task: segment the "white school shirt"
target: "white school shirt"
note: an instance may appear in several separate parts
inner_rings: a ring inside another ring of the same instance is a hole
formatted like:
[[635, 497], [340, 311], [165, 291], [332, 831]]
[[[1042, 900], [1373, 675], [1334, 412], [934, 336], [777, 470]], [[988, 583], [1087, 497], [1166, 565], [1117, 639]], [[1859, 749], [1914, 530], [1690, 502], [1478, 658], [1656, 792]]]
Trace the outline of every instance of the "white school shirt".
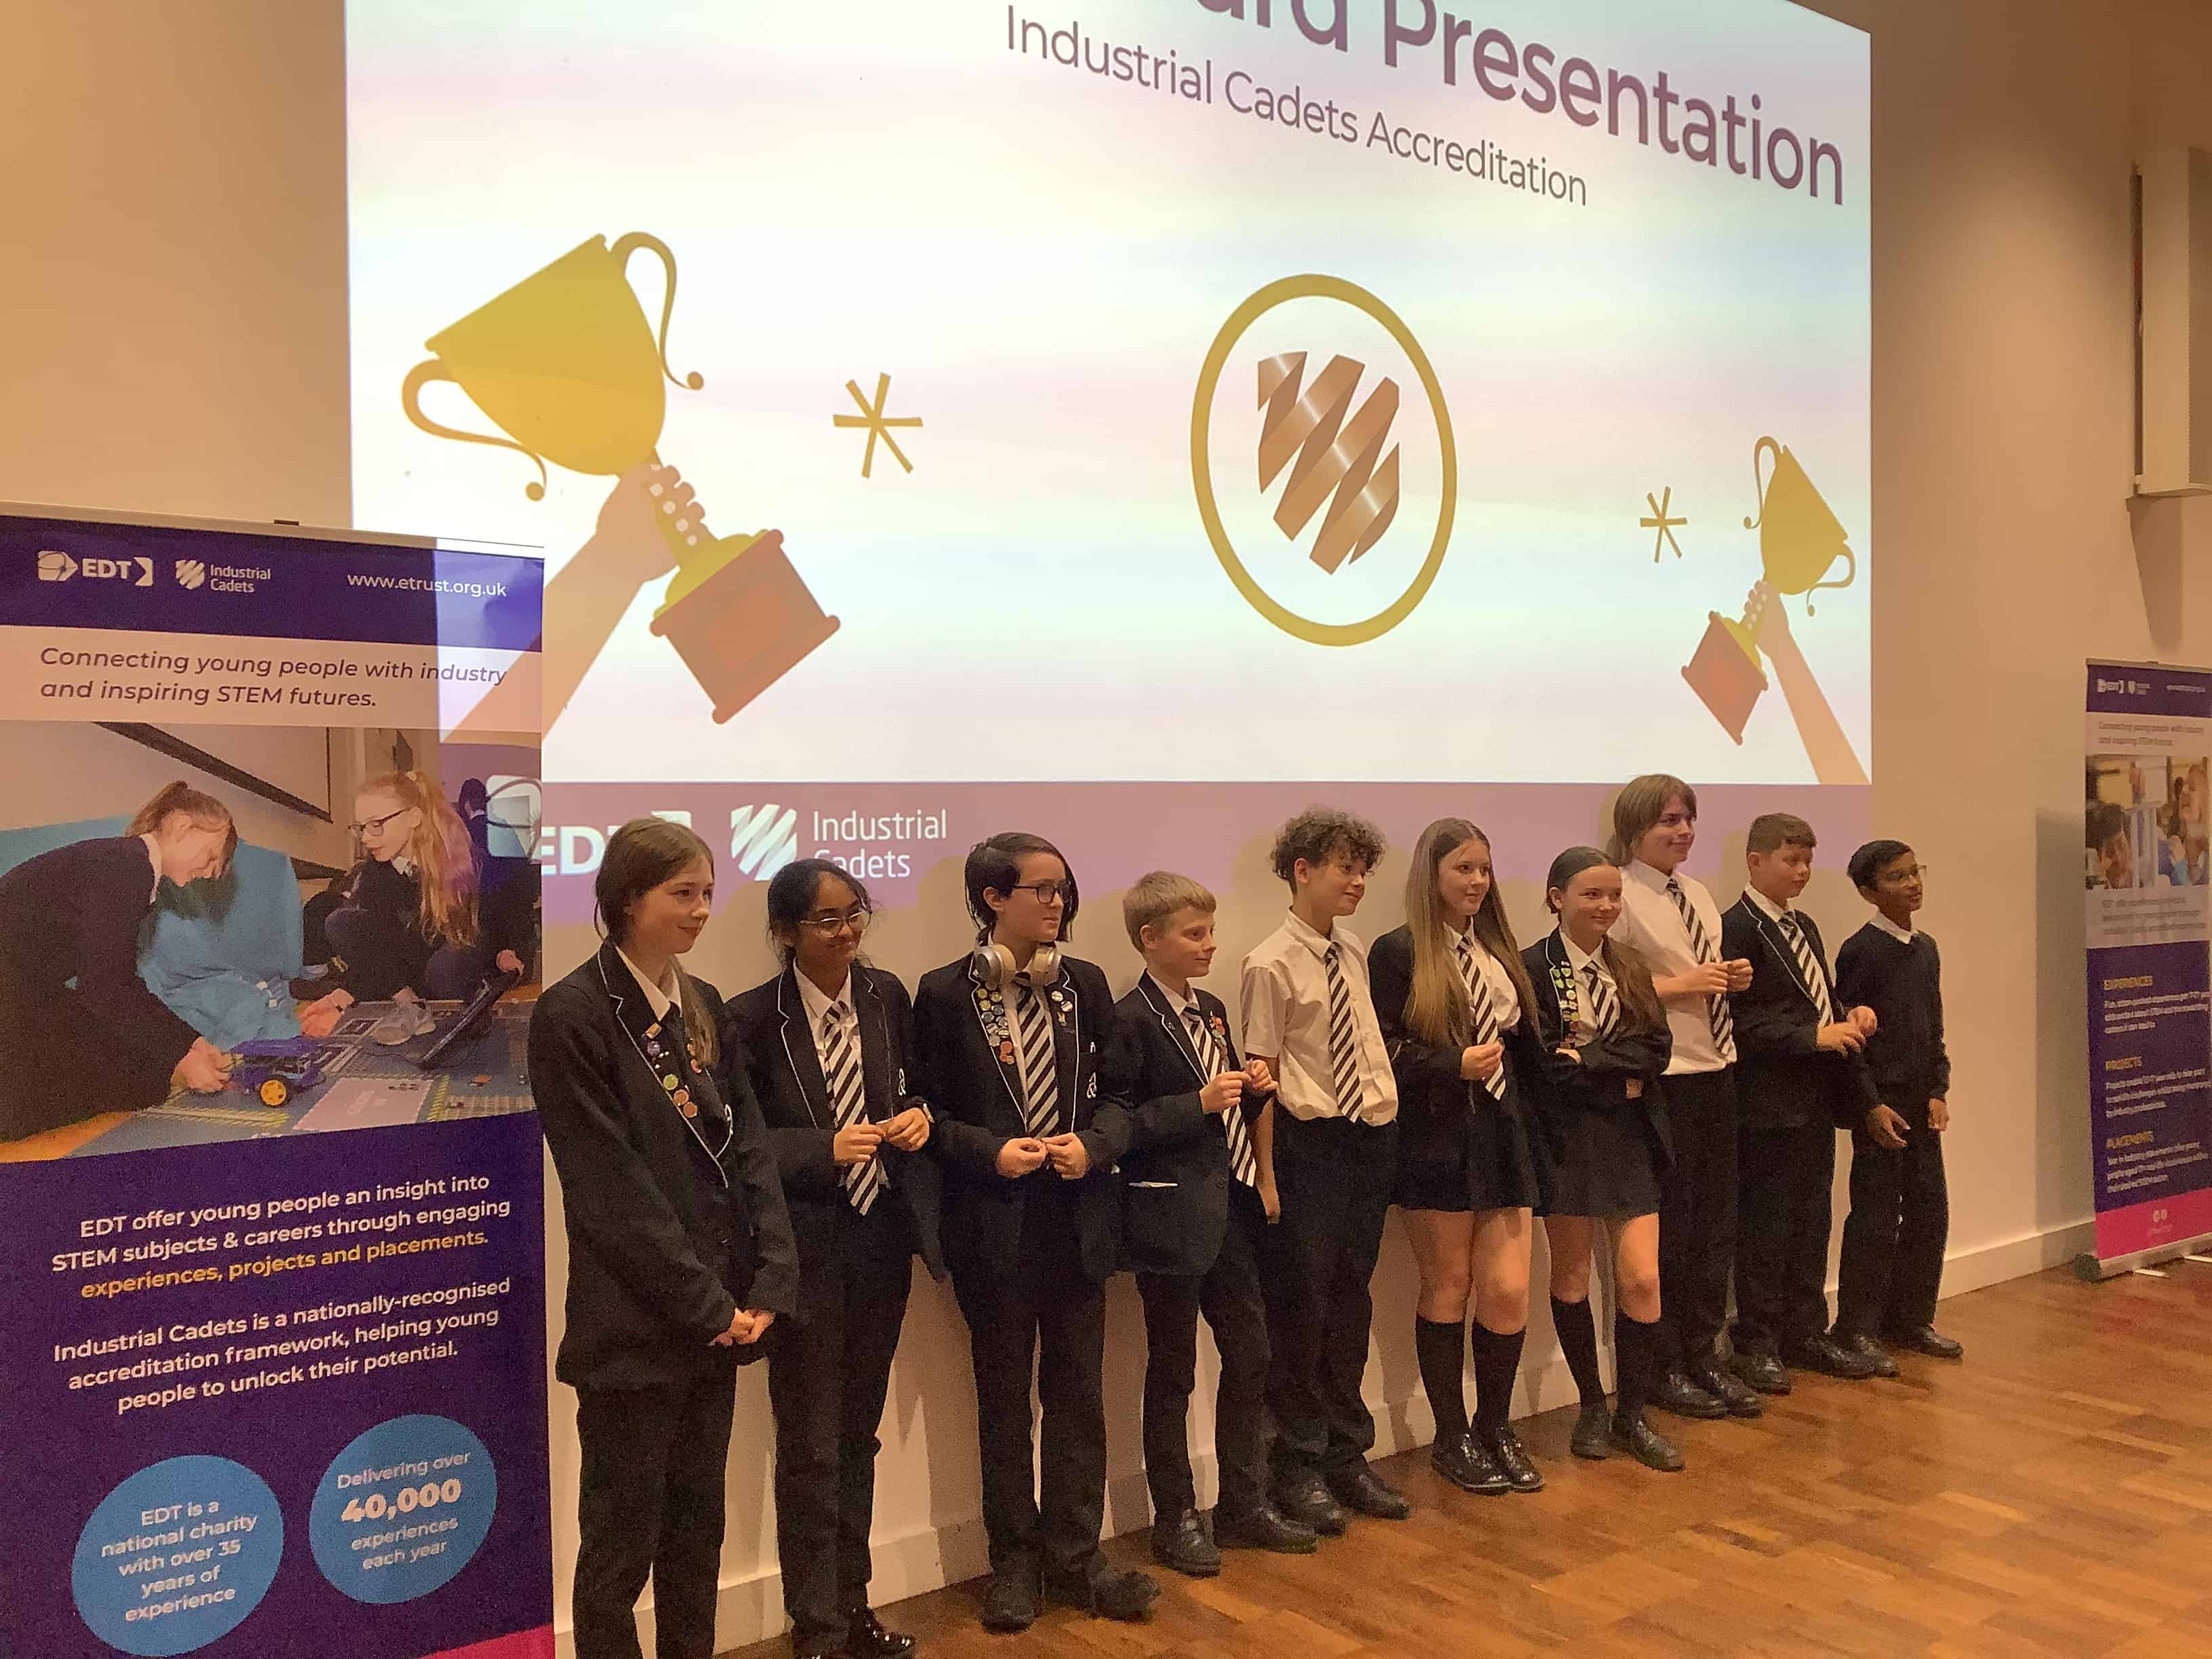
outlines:
[[[1832, 972], [1810, 935], [1806, 935], [1806, 945], [1814, 962], [1816, 972], [1827, 997], [1827, 1011], [1820, 1018], [1842, 1019], [1847, 1012], [1834, 993]], [[1794, 908], [1786, 902], [1778, 903], [1747, 884], [1743, 896], [1778, 926], [1785, 915], [1791, 913]], [[1800, 977], [1793, 952], [1789, 969], [1793, 977]]]
[[[1687, 928], [1677, 907], [1666, 890], [1667, 875], [1640, 860], [1633, 860], [1625, 869], [1623, 913], [1611, 931], [1616, 939], [1638, 951], [1656, 977], [1672, 977], [1698, 965]], [[1674, 1045], [1666, 1076], [1711, 1073], [1735, 1063], [1733, 1040], [1725, 1054], [1717, 1046], [1711, 1029], [1708, 999], [1663, 1001]], [[1720, 909], [1703, 884], [1677, 870], [1675, 878], [1705, 929], [1718, 960], [1725, 960]]]
[[1349, 994], [1355, 1035], [1356, 1068], [1363, 1091], [1362, 1121], [1378, 1126], [1394, 1121], [1397, 1114], [1397, 1089], [1373, 1006], [1364, 946], [1341, 922], [1323, 936], [1294, 914], [1243, 960], [1241, 993], [1245, 1052], [1274, 1058], [1279, 1103], [1292, 1115], [1306, 1121], [1345, 1115], [1336, 1099], [1329, 1046], [1329, 993], [1322, 955], [1333, 943], [1340, 949], [1339, 963]]
[[665, 1019], [670, 1012], [678, 1005], [676, 969], [672, 962], [668, 969], [668, 979], [665, 985], [657, 984], [647, 977], [639, 965], [617, 946], [617, 954], [629, 970], [647, 1000], [656, 1022]]
[[1588, 983], [1587, 969], [1595, 964], [1599, 976], [1612, 994], [1618, 1018], [1626, 1018], [1618, 984], [1601, 957], [1584, 952], [1562, 928], [1558, 933], [1576, 983], [1576, 1010], [1571, 1029], [1578, 1047], [1595, 1039], [1600, 1035]]
[[[1465, 934], [1452, 933], [1448, 949], [1455, 954], [1459, 940], [1463, 939], [1470, 945], [1473, 960], [1487, 988], [1493, 1013], [1501, 1036], [1516, 1029], [1522, 1016], [1518, 994], [1510, 973], [1471, 928]], [[1455, 960], [1452, 969], [1455, 975], [1458, 972]]]
[[1916, 929], [1899, 927], [1878, 910], [1870, 919], [1874, 926], [1901, 943], [1908, 945], [1911, 945], [1918, 935]]
[[844, 1012], [841, 1023], [857, 1055], [861, 1051], [856, 1008], [852, 997], [853, 980], [849, 970], [844, 985], [836, 996], [825, 995], [806, 975], [794, 971], [817, 1055], [826, 1084], [830, 1076], [830, 1044], [823, 1029], [833, 1008], [842, 1005]]

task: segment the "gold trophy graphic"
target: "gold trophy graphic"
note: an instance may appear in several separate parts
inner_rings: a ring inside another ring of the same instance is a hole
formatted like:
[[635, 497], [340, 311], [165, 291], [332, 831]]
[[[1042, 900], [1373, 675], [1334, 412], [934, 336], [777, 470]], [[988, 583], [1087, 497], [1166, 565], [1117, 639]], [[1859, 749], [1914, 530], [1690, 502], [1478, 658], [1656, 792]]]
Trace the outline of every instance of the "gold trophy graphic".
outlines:
[[[1856, 578], [1856, 560], [1844, 530], [1788, 447], [1764, 435], [1753, 445], [1754, 484], [1760, 513], [1743, 521], [1745, 529], [1759, 529], [1764, 580], [1754, 588], [1739, 620], [1710, 611], [1708, 628], [1681, 675], [1739, 745], [1748, 717], [1768, 683], [1761, 662], [1761, 636], [1772, 626], [1782, 639], [1788, 639], [1788, 617], [1774, 617], [1784, 595], [1849, 587]], [[1823, 580], [1839, 557], [1847, 567], [1842, 581]], [[1808, 744], [1820, 769], [1825, 757], [1808, 733]], [[1763, 474], [1762, 461], [1772, 456], [1771, 475]], [[1792, 668], [1799, 662], [1790, 641]], [[1807, 614], [1815, 611], [1808, 596]]]
[[[705, 382], [696, 372], [679, 381], [667, 365], [666, 340], [678, 278], [673, 252], [652, 234], [634, 231], [611, 245], [596, 235], [426, 341], [434, 356], [407, 374], [400, 401], [412, 423], [437, 437], [517, 451], [538, 466], [538, 480], [525, 486], [530, 500], [544, 498], [546, 460], [585, 475], [614, 477], [641, 465], [657, 465], [669, 383], [698, 391]], [[699, 521], [681, 531], [672, 516], [659, 525], [678, 564], [651, 628], [672, 644], [712, 701], [714, 720], [724, 723], [838, 630], [838, 619], [824, 615], [784, 552], [780, 530], [718, 539]], [[441, 380], [457, 386], [506, 436], [463, 431], [431, 419], [418, 406], [422, 387]], [[625, 275], [628, 257], [643, 247], [664, 263], [667, 279], [657, 337]]]

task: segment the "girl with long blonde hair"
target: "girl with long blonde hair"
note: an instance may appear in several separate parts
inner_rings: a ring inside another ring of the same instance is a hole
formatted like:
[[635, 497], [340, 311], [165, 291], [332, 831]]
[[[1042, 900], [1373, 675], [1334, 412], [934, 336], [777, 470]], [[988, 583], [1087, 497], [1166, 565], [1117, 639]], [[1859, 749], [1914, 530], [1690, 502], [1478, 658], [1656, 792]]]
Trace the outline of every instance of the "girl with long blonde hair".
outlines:
[[[1438, 1473], [1464, 1490], [1489, 1495], [1541, 1490], [1544, 1481], [1510, 1425], [1510, 1398], [1526, 1333], [1533, 1210], [1542, 1203], [1545, 1176], [1529, 1094], [1542, 1080], [1542, 1054], [1534, 1039], [1533, 992], [1497, 889], [1489, 837], [1470, 821], [1452, 817], [1429, 824], [1412, 853], [1406, 896], [1407, 924], [1376, 940], [1369, 958], [1376, 1007], [1398, 1084], [1401, 1139], [1393, 1198], [1402, 1212], [1421, 1279], [1415, 1328], [1417, 1359], [1437, 1425], [1431, 1460]], [[1463, 1376], [1470, 1344], [1477, 1382], [1474, 1420], [1467, 1419]]]

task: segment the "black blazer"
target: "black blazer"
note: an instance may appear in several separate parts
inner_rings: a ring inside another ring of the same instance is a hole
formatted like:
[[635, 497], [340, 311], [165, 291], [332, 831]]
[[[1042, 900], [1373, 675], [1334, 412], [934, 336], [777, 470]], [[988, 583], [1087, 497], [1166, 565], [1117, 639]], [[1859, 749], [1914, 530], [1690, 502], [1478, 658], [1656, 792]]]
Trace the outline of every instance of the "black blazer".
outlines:
[[[1606, 1116], [1642, 1115], [1662, 1154], [1671, 1158], [1671, 1139], [1660, 1081], [1671, 1058], [1672, 1032], [1662, 1016], [1656, 1030], [1628, 1031], [1626, 1012], [1613, 1035], [1595, 1039], [1577, 1049], [1579, 1060], [1567, 1060], [1558, 1052], [1569, 1043], [1569, 1025], [1554, 978], [1556, 969], [1571, 967], [1565, 944], [1557, 930], [1522, 955], [1532, 983], [1536, 1004], [1534, 1020], [1542, 1047], [1546, 1079], [1543, 1105], [1548, 1113], [1588, 1112]], [[1637, 1100], [1629, 1100], [1626, 1085], [1632, 1078], [1643, 1081], [1643, 1092]]]
[[[1115, 1006], [1102, 1068], [1103, 1092], [1122, 1104], [1130, 1122], [1128, 1149], [1120, 1160], [1122, 1194], [1122, 1244], [1125, 1264], [1137, 1272], [1199, 1275], [1210, 1271], [1221, 1249], [1228, 1220], [1231, 1170], [1221, 1116], [1203, 1111], [1198, 1092], [1210, 1079], [1191, 1042], [1183, 1020], [1148, 974]], [[1191, 992], [1224, 1045], [1232, 1068], [1243, 1066], [1223, 1002], [1200, 988]], [[1241, 1109], [1248, 1125], [1256, 1121], [1266, 1099], [1248, 1090]]]
[[[528, 1029], [528, 1071], [542, 1127], [560, 1176], [569, 1249], [566, 1324], [556, 1376], [576, 1388], [637, 1388], [692, 1379], [708, 1367], [762, 1358], [763, 1343], [732, 1349], [710, 1346], [740, 1305], [789, 1316], [798, 1310], [798, 1257], [759, 1107], [726, 1048], [713, 1078], [685, 1068], [699, 1115], [687, 1121], [666, 1092], [643, 1051], [652, 1007], [611, 942], [538, 1000]], [[724, 1026], [722, 1000], [709, 984], [692, 980], [709, 1018]]]
[[[915, 1050], [922, 1080], [921, 1092], [938, 1112], [934, 1134], [945, 1170], [944, 1220], [947, 1264], [956, 1278], [970, 1274], [1006, 1277], [1020, 1270], [1019, 1243], [1024, 1200], [1030, 1190], [1062, 1179], [1047, 1165], [1018, 1181], [999, 1176], [994, 1161], [1006, 1141], [1027, 1136], [1018, 1070], [986, 1036], [981, 996], [984, 987], [966, 955], [925, 975], [915, 1000]], [[1102, 1283], [1115, 1271], [1118, 1251], [1119, 1203], [1112, 1167], [1127, 1146], [1130, 1127], [1126, 1109], [1101, 1087], [1099, 1062], [1113, 1001], [1103, 972], [1087, 962], [1063, 956], [1059, 979], [1043, 994], [1049, 999], [1060, 1098], [1090, 1155], [1091, 1172], [1077, 1185], [1081, 1265], [1089, 1278]]]
[[[847, 1203], [842, 1169], [831, 1158], [836, 1118], [794, 969], [748, 991], [730, 1004], [723, 1029], [726, 1044], [742, 1055], [748, 1079], [762, 1110], [790, 1213], [803, 1272], [811, 1275], [831, 1261], [838, 1249], [839, 1213]], [[913, 1087], [913, 1008], [902, 983], [891, 973], [855, 963], [851, 969], [851, 997], [860, 1028], [866, 1117], [878, 1123], [924, 1102]], [[943, 1174], [930, 1146], [912, 1155], [885, 1145], [880, 1155], [890, 1188], [878, 1201], [901, 1204], [911, 1219], [916, 1250], [933, 1277], [945, 1277], [939, 1226]]]
[[[1816, 1039], [1825, 1018], [1800, 980], [1794, 955], [1778, 927], [1747, 894], [1723, 914], [1723, 956], [1751, 961], [1753, 976], [1749, 988], [1729, 997], [1738, 1054], [1738, 1093], [1742, 1119], [1750, 1127], [1802, 1129], [1825, 1119], [1845, 1129], [1859, 1127], [1879, 1097], [1862, 1055], [1820, 1050]], [[1819, 969], [1833, 991], [1826, 953], [1816, 922], [1801, 909], [1796, 914]]]
[[1507, 1085], [1504, 1102], [1495, 1102], [1482, 1084], [1460, 1074], [1463, 1048], [1429, 1044], [1411, 1034], [1405, 1023], [1406, 1006], [1412, 989], [1413, 945], [1410, 927], [1402, 925], [1377, 939], [1369, 953], [1369, 971], [1376, 1015], [1390, 1057], [1398, 1091], [1401, 1158], [1442, 1158], [1457, 1153], [1458, 1138], [1471, 1112], [1479, 1105], [1525, 1113], [1533, 1109], [1532, 1092], [1543, 1087], [1547, 1063], [1532, 1011], [1525, 1009], [1515, 1027], [1503, 1034]]

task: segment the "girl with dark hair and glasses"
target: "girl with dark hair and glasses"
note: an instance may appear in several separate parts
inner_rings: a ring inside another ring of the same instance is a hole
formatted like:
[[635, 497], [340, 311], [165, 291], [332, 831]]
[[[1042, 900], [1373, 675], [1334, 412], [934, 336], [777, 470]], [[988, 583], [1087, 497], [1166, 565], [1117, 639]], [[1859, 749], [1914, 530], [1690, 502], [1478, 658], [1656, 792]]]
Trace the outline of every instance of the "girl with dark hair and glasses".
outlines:
[[[1103, 1400], [1103, 1283], [1117, 1267], [1119, 1205], [1112, 1168], [1129, 1144], [1128, 1113], [1099, 1089], [1098, 1067], [1114, 1002], [1098, 968], [1061, 953], [1080, 900], [1066, 861], [1049, 842], [1033, 835], [1007, 832], [977, 844], [965, 860], [965, 890], [978, 934], [975, 949], [922, 978], [915, 1003], [917, 1050], [945, 1174], [945, 1257], [970, 1335], [976, 1388], [985, 1519], [994, 1577], [981, 1616], [987, 1629], [1018, 1632], [1037, 1619], [1041, 1595], [1112, 1618], [1142, 1618], [1158, 1593], [1149, 1574], [1113, 1568], [1098, 1552], [1107, 1467]], [[1031, 1370], [1042, 1408], [1041, 1489], [1032, 1451]]]
[[529, 1073], [542, 1126], [560, 1177], [568, 1247], [567, 1319], [556, 1376], [578, 1390], [580, 1543], [573, 1596], [577, 1659], [642, 1659], [632, 1609], [649, 1576], [653, 1584], [659, 1659], [712, 1659], [737, 1366], [763, 1357], [769, 1328], [798, 1308], [799, 1266], [787, 1208], [758, 1106], [720, 1030], [727, 1016], [718, 992], [680, 967], [710, 916], [714, 871], [710, 849], [689, 827], [650, 817], [627, 823], [610, 840], [594, 884], [603, 946], [537, 1002], [528, 1033]]
[[934, 1277], [945, 1274], [939, 1242], [941, 1174], [931, 1147], [933, 1123], [915, 1062], [912, 1003], [897, 976], [859, 960], [872, 906], [862, 881], [827, 860], [804, 859], [779, 870], [767, 890], [768, 929], [783, 969], [730, 1005], [731, 1034], [766, 1122], [799, 1253], [799, 1316], [770, 1357], [769, 1376], [776, 1431], [775, 1486], [782, 1589], [796, 1656], [901, 1659], [915, 1644], [881, 1626], [867, 1604], [877, 1435], [908, 1297], [912, 1259], [918, 1254]]

